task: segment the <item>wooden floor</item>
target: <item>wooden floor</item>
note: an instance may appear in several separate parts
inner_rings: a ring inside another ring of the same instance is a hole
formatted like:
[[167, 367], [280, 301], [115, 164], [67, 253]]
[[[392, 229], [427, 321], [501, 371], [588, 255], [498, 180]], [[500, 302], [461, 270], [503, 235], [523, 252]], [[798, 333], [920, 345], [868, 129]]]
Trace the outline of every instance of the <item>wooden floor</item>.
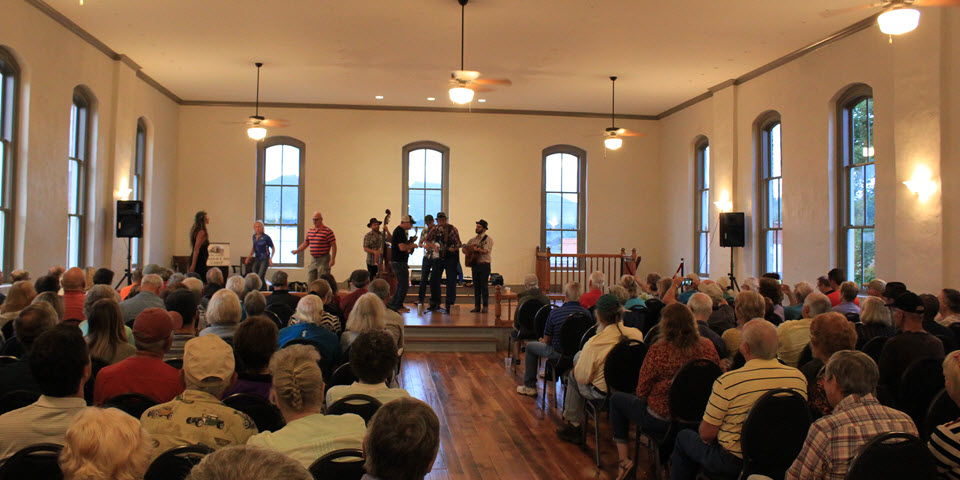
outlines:
[[[541, 409], [539, 400], [515, 393], [523, 367], [519, 367], [516, 378], [505, 364], [505, 352], [493, 353], [410, 353], [403, 356], [401, 385], [415, 397], [423, 400], [432, 406], [441, 421], [441, 448], [432, 473], [427, 478], [432, 479], [611, 479], [616, 477], [616, 453], [606, 414], [602, 416], [600, 436], [602, 469], [598, 470], [594, 462], [592, 425], [584, 448], [558, 440], [555, 430], [561, 420], [559, 411], [553, 407], [553, 385], [548, 385], [549, 394], [546, 411]], [[640, 464], [647, 465], [645, 449], [641, 449]], [[645, 478], [646, 473], [641, 466], [637, 478]]]

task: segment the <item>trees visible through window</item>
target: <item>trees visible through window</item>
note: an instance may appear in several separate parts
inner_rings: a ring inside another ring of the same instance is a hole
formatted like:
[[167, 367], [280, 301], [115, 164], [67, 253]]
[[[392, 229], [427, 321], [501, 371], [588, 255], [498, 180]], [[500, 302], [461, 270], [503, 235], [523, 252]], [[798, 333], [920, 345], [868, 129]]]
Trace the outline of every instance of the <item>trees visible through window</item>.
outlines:
[[276, 248], [272, 259], [275, 266], [303, 266], [302, 256], [292, 254], [305, 236], [303, 225], [303, 188], [305, 143], [294, 138], [277, 136], [268, 138], [258, 143], [257, 186], [257, 218], [264, 222], [264, 233], [270, 236]]
[[758, 202], [761, 208], [760, 243], [761, 264], [764, 270], [759, 273], [774, 272], [782, 274], [783, 266], [783, 240], [782, 169], [781, 126], [780, 116], [775, 111], [762, 116], [758, 124], [758, 155], [760, 163], [760, 176]]
[[[133, 200], [144, 201], [145, 194], [144, 175], [146, 148], [146, 138], [147, 132], [145, 122], [142, 119], [138, 120], [135, 139], [135, 149], [133, 163], [133, 169], [132, 194]], [[132, 265], [137, 266], [141, 266], [144, 256], [144, 243], [142, 238], [133, 238], [129, 240], [132, 242], [131, 249]]]
[[695, 237], [694, 241], [696, 274], [705, 277], [709, 276], [710, 268], [710, 150], [708, 139], [703, 137], [695, 143], [695, 196], [694, 200], [695, 208]]
[[[435, 142], [424, 141], [408, 144], [402, 148], [403, 179], [403, 215], [410, 215], [415, 222], [414, 227], [408, 234], [411, 236], [416, 235], [421, 239], [423, 234], [424, 218], [427, 214], [435, 216], [442, 211], [446, 212], [448, 195], [448, 181], [449, 149], [445, 146]], [[423, 249], [415, 249], [407, 260], [410, 266], [422, 266]], [[391, 229], [396, 228], [399, 218], [391, 221]]]
[[[584, 150], [568, 145], [561, 145], [548, 148], [543, 151], [543, 183], [541, 244], [554, 253], [575, 254], [584, 252], [585, 188], [585, 162], [586, 154]], [[556, 267], [560, 265], [559, 259], [552, 257]]]
[[840, 211], [841, 226], [840, 233], [840, 256], [848, 277], [859, 285], [873, 280], [876, 276], [875, 237], [875, 199], [876, 173], [874, 159], [874, 142], [873, 131], [874, 117], [872, 91], [867, 85], [857, 85], [845, 93], [838, 104], [839, 153], [841, 178], [839, 183], [841, 188], [840, 197], [842, 201]]
[[18, 101], [17, 94], [19, 70], [11, 55], [4, 49], [0, 47], [0, 268], [4, 272], [12, 271], [13, 257], [12, 251], [13, 225], [13, 210], [14, 195], [13, 190], [16, 160], [16, 125], [17, 113], [16, 108]]
[[85, 206], [87, 191], [87, 175], [91, 138], [90, 112], [91, 106], [91, 99], [78, 87], [74, 92], [72, 105], [71, 103], [68, 155], [68, 211], [67, 240], [67, 268], [80, 266], [84, 265]]

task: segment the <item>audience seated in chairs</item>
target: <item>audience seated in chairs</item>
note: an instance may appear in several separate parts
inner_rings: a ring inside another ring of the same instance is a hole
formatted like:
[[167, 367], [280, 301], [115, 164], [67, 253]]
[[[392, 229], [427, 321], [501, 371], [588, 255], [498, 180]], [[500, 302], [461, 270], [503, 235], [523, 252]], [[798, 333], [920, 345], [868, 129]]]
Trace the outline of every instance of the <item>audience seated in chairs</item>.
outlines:
[[396, 311], [386, 307], [386, 302], [390, 301], [390, 286], [384, 279], [375, 279], [368, 286], [369, 292], [374, 294], [383, 301], [385, 306], [384, 315], [384, 321], [386, 330], [394, 338], [397, 348], [402, 351], [404, 343], [404, 320], [400, 313]]
[[158, 402], [168, 402], [181, 393], [183, 389], [179, 379], [179, 371], [163, 362], [163, 357], [172, 344], [172, 322], [169, 312], [159, 308], [148, 308], [137, 315], [133, 328], [137, 350], [136, 355], [100, 370], [96, 377], [94, 393], [94, 403], [99, 405], [111, 397], [121, 394], [131, 392], [147, 395]]
[[590, 276], [588, 280], [588, 285], [587, 292], [582, 294], [579, 300], [580, 303], [583, 308], [588, 309], [592, 308], [603, 293], [603, 290], [606, 285], [606, 277], [604, 273], [599, 271], [595, 271]]
[[628, 298], [624, 305], [625, 309], [629, 310], [636, 306], [645, 306], [644, 300], [640, 297], [641, 291], [640, 283], [634, 275], [623, 275], [620, 280], [620, 284], [627, 292]]
[[231, 291], [226, 289], [221, 289], [214, 293], [210, 299], [206, 309], [206, 321], [210, 325], [199, 332], [199, 336], [202, 336], [211, 334], [216, 335], [231, 345], [237, 328], [242, 316], [242, 309], [239, 298]]
[[242, 300], [244, 312], [249, 316], [263, 315], [266, 310], [266, 297], [258, 290], [253, 290], [246, 293]]
[[824, 366], [835, 353], [842, 350], [852, 350], [856, 342], [856, 334], [854, 326], [841, 314], [834, 312], [829, 312], [815, 316], [811, 323], [810, 334], [810, 348], [814, 359], [805, 364], [801, 370], [807, 381], [808, 402], [814, 419], [832, 412], [832, 406], [829, 402], [824, 387], [825, 383]]
[[[706, 338], [712, 342], [720, 358], [726, 358], [728, 353], [726, 345], [720, 336], [708, 326], [708, 320], [713, 311], [715, 300], [705, 293], [698, 292], [691, 296], [687, 303], [694, 317], [700, 336]], [[660, 324], [654, 326], [646, 333], [645, 340], [648, 345], [653, 345], [659, 340], [660, 330]]]
[[363, 442], [366, 474], [363, 480], [407, 480], [422, 479], [431, 471], [439, 449], [439, 419], [430, 406], [420, 400], [412, 398], [401, 398], [383, 405], [374, 416], [369, 425]]
[[30, 304], [46, 303], [52, 306], [57, 313], [58, 321], [62, 321], [64, 317], [64, 308], [63, 299], [56, 292], [44, 292], [36, 296]]
[[896, 334], [896, 330], [893, 325], [892, 317], [890, 311], [883, 302], [881, 298], [873, 296], [867, 296], [861, 303], [860, 322], [856, 324], [857, 336], [857, 349], [861, 350], [864, 345], [870, 340], [876, 337], [891, 337]]
[[66, 431], [64, 445], [59, 461], [65, 480], [90, 480], [94, 479], [135, 480], [141, 479], [146, 471], [153, 451], [152, 438], [141, 426], [138, 420], [119, 410], [111, 408], [105, 409], [88, 407], [83, 409], [74, 417]]
[[876, 278], [864, 285], [867, 297], [875, 297], [879, 298], [882, 297], [882, 294], [886, 287], [886, 282], [881, 279]]
[[135, 320], [139, 313], [148, 308], [165, 308], [164, 301], [159, 295], [163, 287], [163, 280], [159, 275], [153, 274], [145, 275], [141, 283], [139, 292], [137, 295], [120, 302], [120, 306], [123, 316], [124, 322], [129, 324]]
[[779, 345], [778, 350], [778, 357], [789, 366], [797, 367], [800, 354], [810, 341], [810, 326], [814, 317], [831, 311], [830, 300], [824, 295], [820, 293], [809, 293], [805, 298], [801, 313], [801, 319], [787, 321], [777, 326], [777, 332]]
[[233, 346], [238, 363], [237, 368], [238, 380], [223, 394], [223, 398], [238, 393], [246, 393], [269, 399], [272, 382], [269, 367], [270, 360], [278, 345], [278, 330], [273, 321], [263, 316], [251, 316], [241, 323], [235, 334]]
[[960, 321], [960, 291], [950, 288], [945, 288], [940, 291], [937, 296], [940, 306], [937, 318], [937, 322], [944, 326], [949, 326]]
[[908, 291], [895, 298], [892, 304], [894, 321], [900, 332], [885, 343], [878, 363], [880, 371], [880, 385], [884, 387], [895, 397], [898, 389], [900, 379], [903, 373], [910, 364], [919, 359], [930, 357], [944, 358], [944, 345], [938, 338], [925, 331], [922, 326], [924, 306], [919, 296]]
[[957, 349], [957, 339], [952, 329], [941, 325], [936, 319], [940, 309], [940, 303], [937, 296], [930, 294], [918, 294], [924, 307], [922, 326], [925, 331], [935, 336], [943, 342], [945, 354], [946, 353]]
[[249, 446], [232, 446], [220, 449], [204, 457], [191, 471], [185, 480], [314, 480], [309, 471], [299, 463], [289, 457], [278, 452], [262, 448]]
[[[219, 399], [236, 378], [234, 356], [231, 347], [216, 335], [205, 335], [190, 340], [186, 343], [182, 369], [180, 375], [185, 391], [173, 400], [148, 409], [141, 417], [141, 424], [153, 437], [157, 446], [153, 454], [157, 455], [175, 446], [203, 444], [215, 449], [231, 445], [244, 444], [250, 436], [258, 432], [253, 421], [246, 415], [222, 404]], [[235, 297], [232, 293], [224, 292], [228, 295]]]
[[323, 326], [335, 332], [339, 337], [343, 332], [343, 327], [345, 323], [345, 319], [338, 305], [334, 303], [335, 295], [328, 282], [322, 278], [320, 278], [311, 283], [309, 287], [309, 294], [319, 297], [323, 303]]
[[858, 296], [859, 292], [859, 288], [856, 283], [849, 281], [845, 281], [840, 286], [840, 303], [832, 307], [832, 311], [846, 315], [847, 314], [859, 314], [860, 310]]
[[784, 317], [785, 321], [792, 320], [798, 320], [804, 318], [802, 314], [802, 310], [806, 297], [814, 291], [813, 286], [808, 282], [798, 282], [791, 291], [788, 284], [782, 284], [785, 295], [790, 301], [790, 305], [784, 307]]
[[16, 319], [20, 311], [30, 305], [32, 301], [37, 295], [32, 284], [28, 281], [20, 281], [13, 284], [8, 291], [6, 298], [0, 306], [0, 327], [4, 332], [9, 331], [8, 323]]
[[518, 310], [521, 305], [530, 300], [535, 300], [544, 305], [551, 303], [549, 298], [539, 287], [539, 280], [537, 276], [533, 274], [528, 274], [524, 276], [523, 281], [524, 290], [518, 294], [517, 305]]
[[289, 341], [296, 339], [310, 340], [317, 345], [325, 362], [332, 365], [337, 363], [341, 356], [341, 344], [335, 333], [319, 324], [322, 320], [323, 308], [322, 302], [317, 296], [307, 295], [299, 300], [296, 312], [290, 320], [290, 324], [278, 332], [278, 343], [281, 349]]
[[574, 358], [574, 368], [570, 370], [565, 392], [563, 416], [567, 423], [556, 430], [560, 438], [571, 443], [580, 444], [584, 443], [585, 435], [582, 426], [584, 419], [584, 399], [602, 399], [607, 395], [608, 388], [604, 375], [604, 366], [607, 355], [618, 342], [625, 339], [643, 341], [643, 335], [639, 330], [624, 326], [622, 322], [623, 311], [618, 299], [611, 294], [604, 294], [596, 301], [597, 334], [590, 338]]
[[76, 320], [78, 323], [85, 320], [84, 312], [85, 282], [83, 270], [74, 267], [67, 270], [61, 278], [61, 283], [63, 290], [62, 296], [64, 303], [64, 320]]
[[326, 394], [326, 403], [328, 407], [338, 400], [348, 395], [361, 394], [370, 396], [384, 403], [395, 399], [409, 396], [408, 392], [401, 388], [389, 388], [386, 383], [395, 373], [398, 360], [397, 349], [392, 337], [389, 333], [382, 331], [371, 331], [359, 335], [351, 347], [349, 353], [349, 365], [358, 380], [350, 385], [340, 385], [331, 387]]
[[780, 282], [772, 278], [762, 277], [758, 281], [758, 292], [772, 303], [773, 314], [776, 318], [771, 318], [772, 322], [777, 326], [785, 320], [784, 306], [782, 306], [783, 294]]
[[[744, 290], [736, 295], [734, 311], [736, 316], [737, 326], [729, 329], [723, 332], [722, 338], [727, 347], [728, 355], [727, 359], [732, 360], [740, 348], [743, 325], [755, 318], [764, 318], [766, 310], [766, 304], [763, 296], [756, 292]], [[733, 362], [730, 362], [725, 365], [728, 366]]]
[[[96, 285], [86, 292], [84, 303], [84, 317], [89, 318], [92, 314], [92, 308], [95, 303], [102, 299], [106, 299], [111, 300], [119, 304], [121, 301], [119, 296], [115, 290], [109, 286], [103, 285]], [[130, 325], [126, 324], [121, 309], [121, 323], [124, 323], [124, 330], [126, 334], [126, 340], [132, 346], [134, 346], [134, 341]], [[78, 325], [85, 336], [88, 334], [89, 327], [88, 322], [85, 320]]]
[[23, 350], [16, 362], [0, 366], [0, 396], [18, 390], [40, 391], [40, 388], [32, 373], [29, 361], [31, 349], [38, 337], [58, 324], [57, 316], [50, 304], [38, 304], [29, 306], [20, 311], [18, 316], [14, 321], [14, 331], [18, 340], [17, 344]]
[[384, 317], [385, 313], [385, 307], [383, 302], [374, 294], [369, 292], [359, 296], [352, 306], [349, 315], [344, 333], [340, 336], [340, 344], [343, 352], [347, 352], [354, 340], [361, 334], [370, 331], [383, 331], [387, 328]]
[[292, 310], [296, 310], [299, 301], [301, 297], [291, 294], [288, 288], [288, 276], [286, 272], [282, 271], [275, 271], [271, 279], [273, 290], [266, 300], [268, 307], [275, 304], [285, 304]]
[[[307, 467], [320, 457], [335, 450], [349, 448], [361, 448], [366, 426], [362, 418], [353, 414], [335, 415], [323, 415], [320, 410], [324, 402], [324, 384], [321, 372], [317, 364], [319, 356], [315, 349], [305, 345], [294, 345], [276, 352], [270, 362], [270, 368], [273, 378], [273, 390], [277, 405], [288, 425], [275, 432], [265, 432], [255, 435], [248, 440], [248, 445], [272, 449], [289, 456]], [[382, 333], [390, 343], [389, 335]]]
[[86, 405], [83, 395], [83, 385], [91, 374], [90, 359], [86, 344], [79, 330], [75, 326], [60, 324], [46, 331], [35, 340], [29, 354], [29, 367], [43, 395], [31, 405], [0, 415], [0, 460], [6, 459], [24, 447], [39, 443], [63, 443], [64, 435], [70, 422]]
[[136, 354], [138, 348], [128, 343], [121, 312], [118, 304], [111, 297], [95, 301], [86, 320], [88, 328], [86, 338], [91, 357], [100, 359], [110, 366]]
[[199, 317], [199, 296], [184, 287], [170, 292], [165, 299], [165, 307], [170, 312], [177, 312], [181, 318], [181, 324], [179, 328], [174, 324], [173, 340], [170, 348], [163, 358], [167, 360], [182, 358], [185, 343], [196, 336]]
[[[636, 392], [613, 392], [610, 398], [610, 417], [618, 453], [620, 479], [624, 478], [632, 472], [635, 463], [628, 457], [629, 422], [637, 423], [646, 434], [662, 436], [670, 426], [670, 412], [668, 404], [668, 395], [673, 378], [680, 369], [691, 360], [704, 359], [719, 363], [720, 359], [712, 342], [699, 334], [691, 309], [682, 304], [675, 303], [665, 307], [661, 315], [659, 340], [651, 344], [641, 367]], [[699, 301], [713, 302], [704, 294], [699, 293], [691, 297], [690, 304]]]
[[871, 358], [862, 352], [850, 350], [835, 352], [826, 365], [824, 388], [829, 402], [833, 407], [833, 413], [817, 420], [811, 426], [802, 450], [786, 474], [786, 480], [799, 480], [829, 478], [843, 478], [852, 459], [870, 439], [879, 434], [892, 431], [918, 434], [915, 424], [907, 414], [880, 404], [875, 396], [879, 373], [877, 366]]
[[344, 317], [349, 320], [351, 312], [355, 304], [362, 295], [368, 293], [367, 287], [370, 282], [370, 275], [368, 271], [359, 269], [353, 271], [350, 276], [348, 281], [348, 285], [351, 291], [340, 299], [339, 305], [341, 306]]
[[538, 363], [541, 357], [555, 361], [560, 359], [562, 355], [562, 349], [560, 343], [560, 329], [563, 322], [566, 318], [575, 313], [591, 314], [580, 304], [581, 288], [579, 282], [569, 282], [564, 286], [565, 303], [561, 306], [550, 311], [542, 337], [536, 342], [528, 342], [526, 346], [523, 385], [517, 386], [517, 392], [523, 395], [537, 396], [536, 381], [537, 377]]
[[[806, 380], [797, 369], [780, 364], [776, 357], [778, 344], [775, 327], [764, 319], [754, 319], [743, 325], [740, 351], [746, 359], [745, 367], [724, 374], [716, 381], [698, 433], [688, 430], [679, 431], [672, 459], [671, 478], [675, 480], [693, 480], [700, 469], [723, 476], [737, 476], [742, 468], [742, 454], [740, 450], [740, 433], [743, 422], [751, 406], [767, 391], [778, 388], [789, 388], [806, 397]], [[738, 298], [745, 293], [758, 296], [753, 292], [741, 292]]]
[[203, 305], [205, 309], [215, 293], [224, 288], [225, 283], [222, 271], [218, 268], [214, 267], [207, 270], [205, 277], [205, 281], [202, 293], [201, 305]]
[[[935, 460], [940, 474], [945, 478], [955, 478], [960, 477], [960, 429], [960, 417], [945, 424], [937, 426], [931, 433], [928, 446]], [[948, 396], [960, 407], [960, 350], [947, 355], [943, 363], [943, 369], [945, 380], [945, 388]]]

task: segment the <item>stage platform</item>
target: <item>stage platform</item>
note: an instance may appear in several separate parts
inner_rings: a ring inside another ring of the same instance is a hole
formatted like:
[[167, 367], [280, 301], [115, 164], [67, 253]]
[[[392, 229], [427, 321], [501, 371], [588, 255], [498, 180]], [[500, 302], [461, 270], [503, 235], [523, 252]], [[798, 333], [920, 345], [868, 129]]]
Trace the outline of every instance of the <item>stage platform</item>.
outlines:
[[496, 321], [492, 304], [488, 313], [471, 313], [472, 304], [455, 304], [451, 313], [427, 312], [418, 315], [416, 305], [408, 303], [406, 307], [412, 311], [402, 314], [405, 325], [405, 351], [468, 352], [493, 352], [506, 350], [508, 338], [513, 328], [512, 322], [507, 320], [507, 312], [503, 312], [501, 321]]

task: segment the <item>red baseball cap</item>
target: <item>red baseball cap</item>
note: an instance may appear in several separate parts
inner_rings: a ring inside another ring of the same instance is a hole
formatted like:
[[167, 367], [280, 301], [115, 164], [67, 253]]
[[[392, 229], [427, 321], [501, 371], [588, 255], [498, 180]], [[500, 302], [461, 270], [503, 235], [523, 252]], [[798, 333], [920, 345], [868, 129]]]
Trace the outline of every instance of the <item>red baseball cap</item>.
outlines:
[[148, 308], [137, 315], [132, 328], [135, 338], [145, 343], [153, 343], [165, 340], [171, 337], [173, 329], [173, 322], [170, 315], [166, 310], [159, 308]]

